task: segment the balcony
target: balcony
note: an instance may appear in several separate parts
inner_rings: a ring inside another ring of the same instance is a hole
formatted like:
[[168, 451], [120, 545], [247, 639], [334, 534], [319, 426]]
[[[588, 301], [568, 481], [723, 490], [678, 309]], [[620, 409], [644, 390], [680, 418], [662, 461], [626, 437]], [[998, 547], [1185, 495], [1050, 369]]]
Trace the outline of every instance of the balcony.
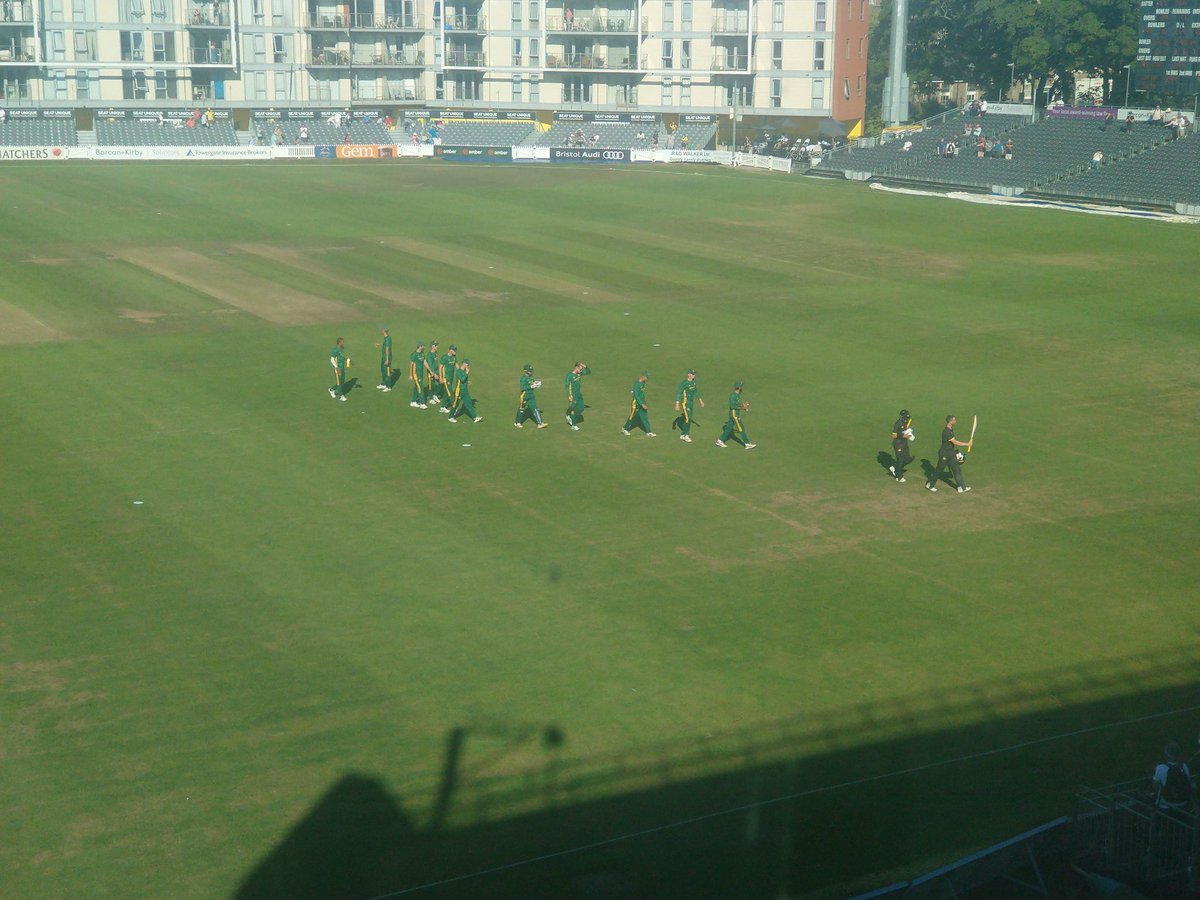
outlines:
[[716, 72], [731, 72], [744, 73], [749, 72], [749, 66], [750, 60], [748, 56], [744, 55], [731, 55], [726, 56], [722, 55], [714, 56], [711, 62], [711, 71]]
[[0, 25], [9, 25], [32, 24], [34, 20], [34, 15], [32, 3], [5, 3], [0, 14]]
[[352, 60], [355, 66], [372, 67], [396, 67], [423, 68], [426, 64], [423, 50], [404, 54], [380, 53], [360, 56], [356, 54]]
[[194, 7], [188, 12], [186, 25], [190, 28], [228, 28], [230, 24], [229, 14], [224, 10], [220, 10], [215, 16], [210, 6]]
[[201, 65], [232, 65], [232, 54], [230, 50], [216, 47], [190, 47], [189, 52], [189, 60], [192, 64]]
[[486, 52], [481, 51], [460, 49], [447, 51], [444, 60], [444, 67], [467, 68], [485, 68], [487, 64]]
[[352, 17], [351, 22], [351, 28], [357, 30], [385, 30], [390, 31], [399, 30], [424, 31], [423, 20], [416, 15], [376, 16], [369, 14], [360, 14]]
[[[411, 101], [423, 101], [427, 98], [423, 84], [418, 83], [412, 86], [388, 84], [383, 89], [381, 99], [385, 100], [402, 102]], [[397, 134], [403, 134], [399, 130]]]
[[[546, 27], [548, 32], [596, 34], [597, 33], [614, 33], [637, 34], [639, 22], [635, 14], [631, 10], [628, 15], [617, 14], [606, 16], [583, 16], [568, 18], [560, 14], [547, 16]], [[641, 28], [643, 32], [649, 30], [649, 17], [642, 17]]]
[[[546, 57], [546, 68], [553, 69], [604, 71], [638, 71], [637, 58], [632, 55], [615, 56], [608, 54], [573, 54], [559, 55], [548, 53]], [[647, 59], [644, 57], [641, 62], [641, 68], [645, 68]]]
[[750, 31], [748, 19], [739, 17], [714, 17], [710, 26], [710, 34], [749, 35]]
[[0, 48], [0, 64], [27, 64], [37, 62], [33, 46], [25, 47], [10, 47]]
[[445, 22], [445, 30], [448, 32], [452, 31], [468, 33], [484, 33], [487, 29], [486, 17], [475, 15], [463, 15], [459, 14], [447, 18]]
[[347, 51], [329, 48], [315, 48], [306, 61], [306, 65], [313, 68], [348, 68], [351, 64], [351, 56]]

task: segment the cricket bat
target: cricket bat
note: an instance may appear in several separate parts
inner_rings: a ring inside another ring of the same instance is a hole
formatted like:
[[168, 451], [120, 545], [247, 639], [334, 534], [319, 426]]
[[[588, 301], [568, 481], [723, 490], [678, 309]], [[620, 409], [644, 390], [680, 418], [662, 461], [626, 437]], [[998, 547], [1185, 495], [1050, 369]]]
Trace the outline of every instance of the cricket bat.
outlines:
[[976, 432], [978, 421], [977, 414], [973, 418], [972, 430], [968, 444], [967, 453], [971, 452], [974, 437]]

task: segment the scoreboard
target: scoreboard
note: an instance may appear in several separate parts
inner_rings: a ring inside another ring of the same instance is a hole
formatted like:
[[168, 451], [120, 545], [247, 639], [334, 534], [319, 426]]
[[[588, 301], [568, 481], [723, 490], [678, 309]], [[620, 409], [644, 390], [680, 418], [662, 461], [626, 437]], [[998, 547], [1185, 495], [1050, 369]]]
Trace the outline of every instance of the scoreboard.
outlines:
[[1182, 97], [1200, 92], [1200, 0], [1140, 0], [1140, 21], [1136, 70], [1136, 86], [1139, 91], [1148, 91]]

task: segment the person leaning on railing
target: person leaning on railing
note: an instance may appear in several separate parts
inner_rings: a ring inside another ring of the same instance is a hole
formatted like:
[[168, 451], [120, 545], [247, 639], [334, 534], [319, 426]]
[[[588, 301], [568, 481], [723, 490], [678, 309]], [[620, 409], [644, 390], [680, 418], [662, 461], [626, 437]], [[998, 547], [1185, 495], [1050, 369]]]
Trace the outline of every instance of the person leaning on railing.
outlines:
[[1152, 780], [1155, 804], [1160, 809], [1186, 809], [1191, 805], [1194, 792], [1194, 784], [1189, 766], [1183, 759], [1182, 750], [1177, 742], [1169, 741], [1164, 748], [1164, 762], [1157, 765]]

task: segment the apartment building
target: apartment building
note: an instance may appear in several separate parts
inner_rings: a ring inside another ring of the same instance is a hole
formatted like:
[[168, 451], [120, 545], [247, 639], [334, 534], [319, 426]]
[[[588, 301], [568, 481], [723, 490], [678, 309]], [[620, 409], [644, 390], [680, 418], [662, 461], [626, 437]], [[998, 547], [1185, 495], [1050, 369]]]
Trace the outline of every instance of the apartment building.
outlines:
[[402, 103], [490, 108], [730, 112], [731, 107], [753, 115], [862, 118], [870, 4], [865, 0], [596, 0], [594, 5], [575, 0], [93, 0], [0, 0], [0, 83], [5, 104], [98, 105], [167, 101], [261, 105]]

